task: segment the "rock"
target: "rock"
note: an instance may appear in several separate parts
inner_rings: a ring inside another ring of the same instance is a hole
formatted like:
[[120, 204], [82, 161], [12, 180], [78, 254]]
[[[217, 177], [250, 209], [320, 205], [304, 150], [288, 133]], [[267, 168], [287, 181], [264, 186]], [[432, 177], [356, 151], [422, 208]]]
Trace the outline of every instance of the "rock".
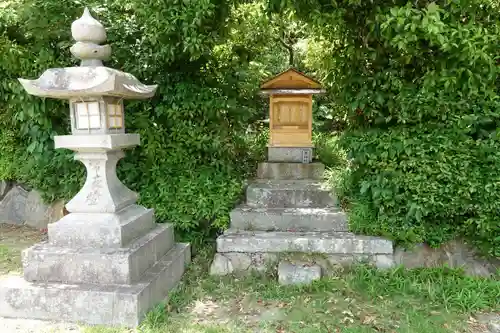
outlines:
[[256, 208], [243, 205], [234, 209], [230, 214], [231, 228], [239, 230], [266, 231], [333, 231], [348, 232], [347, 214], [337, 207], [317, 208]]
[[497, 322], [490, 322], [487, 326], [490, 331], [490, 333], [500, 333], [500, 321], [495, 321]]
[[26, 219], [26, 213], [25, 209], [28, 195], [28, 192], [23, 189], [19, 186], [16, 186], [11, 189], [7, 193], [0, 203], [0, 222], [4, 223], [20, 225], [24, 223]]
[[278, 266], [278, 279], [279, 283], [283, 285], [300, 284], [309, 284], [316, 280], [321, 279], [321, 267], [318, 265], [313, 265], [306, 263], [292, 263], [284, 261], [281, 261]]
[[228, 258], [223, 255], [220, 254], [216, 254], [212, 263], [210, 267], [210, 275], [224, 275], [231, 274], [234, 270], [231, 262]]
[[395, 266], [394, 260], [394, 256], [392, 255], [374, 255], [372, 261], [374, 266], [380, 269], [389, 269]]
[[438, 248], [432, 248], [425, 244], [420, 244], [411, 249], [397, 248], [394, 255], [395, 265], [402, 265], [407, 268], [436, 267], [447, 266], [453, 268], [463, 268], [466, 274], [473, 276], [489, 277], [493, 276], [500, 267], [500, 260], [496, 259], [485, 260], [477, 255], [473, 248], [462, 241], [458, 240], [454, 240], [447, 243]]
[[500, 314], [496, 314], [492, 313], [493, 314], [481, 314], [477, 316], [479, 323], [486, 325], [489, 330], [489, 333], [500, 333]]
[[344, 254], [335, 254], [333, 255], [328, 255], [327, 257], [327, 261], [329, 264], [331, 266], [348, 267], [354, 264], [359, 263], [367, 262], [371, 259], [369, 255], [358, 255], [350, 254], [352, 255]]
[[47, 227], [48, 223], [48, 212], [49, 208], [43, 201], [41, 196], [38, 191], [32, 190], [34, 191], [29, 192], [26, 200], [25, 213], [25, 221], [27, 225], [39, 229], [43, 229]]
[[11, 187], [11, 183], [8, 181], [4, 180], [0, 180], [0, 200], [6, 195]]
[[60, 200], [54, 202], [50, 205], [45, 204], [42, 199], [40, 193], [33, 189], [27, 196], [25, 211], [25, 222], [27, 225], [41, 230], [46, 229], [48, 224], [55, 222], [62, 218], [64, 215], [65, 205], [64, 201]]
[[250, 256], [244, 253], [226, 253], [224, 256], [230, 260], [232, 266], [234, 271], [247, 271], [250, 266], [252, 262]]

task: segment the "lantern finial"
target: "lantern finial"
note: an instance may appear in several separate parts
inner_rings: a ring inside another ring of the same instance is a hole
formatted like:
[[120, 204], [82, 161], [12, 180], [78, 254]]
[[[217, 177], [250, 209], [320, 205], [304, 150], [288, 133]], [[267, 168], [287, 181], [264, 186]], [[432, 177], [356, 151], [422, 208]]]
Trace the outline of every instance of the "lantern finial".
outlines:
[[71, 28], [72, 36], [76, 42], [71, 48], [70, 50], [73, 55], [74, 56], [82, 61], [80, 66], [94, 67], [95, 66], [103, 66], [102, 61], [109, 59], [111, 52], [111, 47], [108, 45], [98, 45], [105, 42], [107, 37], [106, 32], [102, 24], [92, 17], [88, 8], [85, 8], [82, 16], [71, 24]]

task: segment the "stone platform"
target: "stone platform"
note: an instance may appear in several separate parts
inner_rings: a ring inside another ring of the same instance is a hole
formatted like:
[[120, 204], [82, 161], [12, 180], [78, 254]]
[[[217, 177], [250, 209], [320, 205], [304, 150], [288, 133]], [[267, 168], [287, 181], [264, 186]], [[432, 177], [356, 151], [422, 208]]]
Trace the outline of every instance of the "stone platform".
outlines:
[[168, 297], [168, 291], [176, 285], [184, 272], [184, 267], [190, 260], [190, 249], [188, 244], [177, 244], [142, 275], [141, 279], [137, 283], [119, 285], [59, 283], [51, 282], [29, 282], [19, 276], [11, 276], [0, 281], [0, 317], [7, 317], [37, 319], [84, 323], [94, 325], [102, 325], [136, 327], [150, 309]]
[[212, 264], [210, 273], [216, 275], [273, 269], [278, 271], [278, 279], [282, 284], [307, 283], [331, 272], [334, 267], [350, 265], [356, 262], [365, 262], [380, 268], [388, 268], [394, 266], [393, 246], [392, 242], [383, 238], [357, 235], [350, 233], [346, 214], [341, 209], [335, 193], [326, 188], [322, 182], [323, 165], [318, 163], [265, 162], [258, 165], [257, 179], [249, 184], [246, 191], [246, 202], [233, 210], [230, 214], [230, 228], [217, 239], [217, 253]]
[[132, 205], [115, 214], [98, 214], [85, 225], [84, 214], [72, 213], [50, 226], [48, 241], [37, 244], [23, 251], [22, 255], [24, 276], [8, 276], [0, 280], [0, 317], [52, 320], [83, 323], [93, 325], [103, 325], [136, 327], [150, 309], [168, 297], [168, 292], [178, 283], [191, 257], [189, 244], [175, 243], [173, 226], [169, 224], [156, 225], [153, 211], [136, 205]]

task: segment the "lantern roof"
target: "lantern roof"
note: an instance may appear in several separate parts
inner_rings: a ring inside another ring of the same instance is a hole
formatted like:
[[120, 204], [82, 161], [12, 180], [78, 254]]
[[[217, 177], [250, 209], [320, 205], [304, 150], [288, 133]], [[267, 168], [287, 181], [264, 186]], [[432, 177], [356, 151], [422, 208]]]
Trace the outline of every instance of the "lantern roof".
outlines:
[[153, 97], [158, 85], [144, 85], [134, 75], [103, 66], [102, 61], [108, 59], [111, 55], [111, 47], [107, 45], [99, 45], [106, 41], [106, 32], [101, 23], [93, 18], [86, 7], [83, 16], [72, 23], [71, 28], [72, 36], [76, 42], [70, 49], [72, 55], [81, 60], [81, 67], [72, 67], [48, 69], [37, 80], [18, 79], [29, 94], [37, 96], [63, 99], [106, 96], [120, 97], [126, 99], [140, 99]]
[[263, 90], [287, 89], [288, 90], [300, 90], [304, 89], [311, 90], [321, 90], [321, 84], [316, 80], [293, 68], [291, 68], [274, 76], [261, 84], [260, 88]]

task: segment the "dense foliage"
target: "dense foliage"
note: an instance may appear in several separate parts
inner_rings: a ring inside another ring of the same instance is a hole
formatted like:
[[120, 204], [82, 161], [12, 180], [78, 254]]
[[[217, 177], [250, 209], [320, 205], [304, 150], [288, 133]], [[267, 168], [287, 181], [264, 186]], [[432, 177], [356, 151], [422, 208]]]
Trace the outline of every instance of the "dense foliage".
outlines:
[[352, 158], [351, 177], [348, 181], [349, 195], [356, 201], [351, 214], [351, 225], [355, 231], [388, 236], [400, 241], [411, 243], [426, 241], [434, 246], [459, 235], [466, 236], [492, 255], [500, 256], [500, 223], [498, 203], [500, 199], [500, 163], [499, 142], [500, 108], [498, 72], [498, 60], [500, 48], [500, 12], [491, 1], [473, 0], [410, 1], [390, 0], [361, 1], [355, 0], [335, 1], [309, 0], [271, 1], [270, 6], [275, 12], [287, 7], [295, 8], [299, 16], [313, 27], [315, 34], [310, 44], [309, 65], [315, 67], [329, 87], [335, 118], [346, 121], [342, 142]]
[[[317, 99], [314, 107], [317, 154], [324, 163], [340, 166], [353, 231], [386, 236], [405, 243], [427, 242], [435, 246], [457, 236], [466, 236], [491, 255], [500, 256], [500, 220], [499, 216], [500, 184], [498, 65], [500, 42], [500, 13], [496, 3], [488, 0], [371, 0], [274, 0], [120, 1], [88, 1], [89, 7], [108, 29], [108, 42], [113, 46], [113, 58], [108, 65], [135, 74], [142, 82], [159, 84], [158, 94], [151, 101], [129, 102], [126, 107], [128, 130], [142, 134], [142, 145], [129, 153], [119, 166], [119, 177], [131, 188], [140, 192], [142, 204], [155, 208], [160, 221], [172, 220], [180, 230], [194, 234], [226, 226], [228, 212], [240, 196], [242, 183], [263, 156], [266, 134], [259, 121], [267, 116], [265, 101], [257, 95], [260, 80], [291, 65], [315, 75], [327, 86], [328, 94]], [[74, 65], [68, 50], [71, 45], [70, 23], [82, 13], [80, 1], [14, 0], [0, 4], [0, 148], [0, 177], [21, 180], [42, 191], [47, 199], [70, 198], [81, 185], [84, 177], [84, 167], [73, 161], [71, 152], [52, 149], [53, 136], [69, 132], [67, 105], [53, 100], [44, 100], [26, 95], [16, 81], [18, 77], [37, 77], [47, 68]], [[344, 157], [339, 145], [349, 153], [349, 163], [339, 163]], [[340, 141], [331, 136], [340, 130]]]
[[[177, 1], [147, 1], [89, 1], [85, 3], [107, 28], [108, 42], [113, 48], [112, 60], [108, 65], [136, 75], [142, 82], [160, 85], [155, 98], [150, 101], [128, 102], [126, 106], [126, 124], [128, 131], [141, 133], [141, 146], [128, 153], [119, 166], [119, 177], [131, 188], [139, 192], [142, 205], [154, 207], [159, 221], [174, 221], [179, 231], [203, 232], [226, 226], [228, 212], [238, 199], [246, 175], [254, 169], [263, 149], [262, 140], [246, 134], [248, 124], [262, 117], [265, 102], [255, 94], [260, 80], [281, 68], [280, 54], [286, 60], [286, 51], [280, 48], [274, 51], [274, 62], [267, 62], [268, 54], [261, 54], [263, 46], [274, 43], [265, 30], [266, 24], [261, 24], [260, 32], [254, 29], [260, 21], [267, 21], [262, 5], [245, 4], [236, 8], [231, 2], [222, 0]], [[70, 33], [70, 23], [81, 15], [83, 8], [80, 1], [17, 0], [3, 6], [0, 17], [0, 179], [14, 179], [22, 181], [41, 191], [49, 202], [55, 198], [70, 198], [82, 185], [85, 172], [83, 166], [73, 160], [73, 152], [53, 149], [53, 136], [69, 132], [68, 107], [62, 102], [28, 96], [17, 81], [18, 77], [35, 78], [48, 68], [77, 65], [68, 51], [73, 42]]]

